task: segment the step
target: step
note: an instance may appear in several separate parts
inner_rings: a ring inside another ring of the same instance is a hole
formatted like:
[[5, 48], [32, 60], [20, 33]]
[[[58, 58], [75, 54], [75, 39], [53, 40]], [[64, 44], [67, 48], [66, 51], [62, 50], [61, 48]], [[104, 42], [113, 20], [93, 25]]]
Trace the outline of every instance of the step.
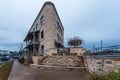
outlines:
[[74, 67], [62, 66], [57, 66], [47, 65], [43, 65], [31, 64], [30, 66], [33, 68], [39, 68], [43, 69], [41, 68], [51, 69], [64, 70], [76, 70], [87, 69], [84, 67]]

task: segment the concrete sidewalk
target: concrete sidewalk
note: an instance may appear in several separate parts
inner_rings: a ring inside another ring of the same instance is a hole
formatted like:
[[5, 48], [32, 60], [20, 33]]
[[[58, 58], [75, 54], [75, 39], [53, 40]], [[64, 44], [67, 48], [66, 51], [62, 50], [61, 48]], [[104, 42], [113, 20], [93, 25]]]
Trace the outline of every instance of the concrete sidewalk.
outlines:
[[27, 72], [25, 68], [27, 67], [20, 65], [22, 64], [19, 64], [17, 60], [16, 61], [15, 60], [10, 74], [8, 80], [27, 80], [25, 79], [23, 78], [31, 73], [28, 72], [28, 70]]
[[8, 79], [9, 80], [86, 80], [85, 77], [86, 79], [87, 72], [83, 70], [84, 71], [70, 71], [60, 70], [56, 70], [42, 69], [34, 69], [28, 66], [24, 66], [18, 63], [18, 61], [15, 61], [13, 65], [13, 67]]

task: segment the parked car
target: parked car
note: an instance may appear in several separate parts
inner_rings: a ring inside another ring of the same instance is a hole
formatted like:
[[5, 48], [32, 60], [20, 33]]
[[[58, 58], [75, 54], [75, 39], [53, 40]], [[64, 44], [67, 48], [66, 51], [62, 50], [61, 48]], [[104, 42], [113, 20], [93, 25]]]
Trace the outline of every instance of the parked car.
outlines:
[[2, 56], [0, 59], [2, 60], [0, 61], [9, 61], [10, 57], [6, 56]]

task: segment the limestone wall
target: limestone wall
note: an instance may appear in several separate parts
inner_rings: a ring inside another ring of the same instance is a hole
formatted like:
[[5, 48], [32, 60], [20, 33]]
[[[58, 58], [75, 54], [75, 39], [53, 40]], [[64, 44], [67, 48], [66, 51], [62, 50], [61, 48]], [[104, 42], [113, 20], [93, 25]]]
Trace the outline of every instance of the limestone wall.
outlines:
[[58, 66], [62, 66], [75, 67], [84, 67], [84, 63], [82, 58], [80, 56], [80, 58], [77, 56], [50, 56], [44, 60], [43, 63], [43, 64], [47, 65]]
[[82, 56], [75, 56], [65, 55], [67, 56], [63, 55], [59, 56], [61, 55], [54, 55], [52, 56], [33, 56], [33, 63], [39, 65], [43, 64], [42, 65], [56, 66], [61, 66], [74, 67], [86, 67], [84, 65], [84, 61]]
[[49, 49], [46, 53], [46, 54], [51, 55], [54, 53], [57, 53], [57, 48], [51, 48], [53, 49]]
[[41, 64], [46, 57], [47, 56], [32, 56], [33, 63], [39, 65], [37, 64]]
[[[79, 56], [83, 56], [86, 51], [84, 48], [68, 48], [70, 49], [70, 53], [68, 54], [77, 54]], [[61, 54], [59, 53], [58, 52], [58, 48], [52, 48], [54, 49], [50, 49], [45, 53], [49, 55], [56, 54]], [[64, 54], [66, 54], [65, 52]]]
[[120, 59], [106, 59], [108, 58], [104, 59], [98, 58], [92, 58], [88, 57], [86, 58], [87, 62], [87, 65], [86, 66], [91, 73], [94, 72], [102, 72], [107, 73], [105, 72], [114, 71], [112, 70], [117, 71], [120, 69]]
[[86, 51], [84, 48], [70, 48], [70, 53], [77, 53], [78, 56], [83, 56]]

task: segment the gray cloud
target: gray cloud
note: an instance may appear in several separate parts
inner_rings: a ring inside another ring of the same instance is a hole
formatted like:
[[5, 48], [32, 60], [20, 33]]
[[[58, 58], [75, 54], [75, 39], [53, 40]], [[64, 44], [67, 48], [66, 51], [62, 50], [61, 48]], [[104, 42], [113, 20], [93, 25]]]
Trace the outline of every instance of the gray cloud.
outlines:
[[[99, 42], [101, 39], [107, 42], [111, 43], [114, 40], [118, 45], [120, 42], [120, 38], [119, 40], [120, 35], [118, 34], [120, 34], [119, 29], [120, 31], [120, 23], [119, 25], [120, 17], [120, 4], [119, 6], [120, 1], [118, 0], [69, 0], [71, 1], [65, 0], [51, 0], [55, 5], [56, 7], [63, 24], [65, 29], [65, 42], [66, 42], [68, 38], [75, 36], [79, 36], [79, 37], [84, 39], [86, 44], [85, 45], [85, 46], [89, 46], [90, 43], [91, 45], [95, 42]], [[19, 44], [22, 43], [28, 31], [37, 15], [43, 4], [46, 0], [18, 0], [1, 0], [0, 5], [0, 49], [17, 50], [19, 49]]]

